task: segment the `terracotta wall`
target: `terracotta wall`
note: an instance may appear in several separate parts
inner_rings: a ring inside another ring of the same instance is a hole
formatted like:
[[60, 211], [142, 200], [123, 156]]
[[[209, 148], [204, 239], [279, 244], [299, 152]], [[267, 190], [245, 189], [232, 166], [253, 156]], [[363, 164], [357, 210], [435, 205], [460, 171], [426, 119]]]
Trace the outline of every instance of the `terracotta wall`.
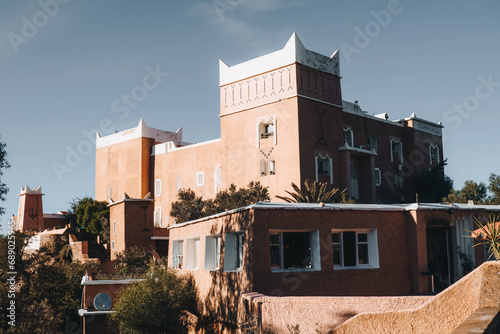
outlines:
[[480, 267], [423, 305], [413, 310], [378, 313], [367, 313], [359, 314], [335, 329], [334, 333], [363, 333], [386, 332], [389, 327], [392, 332], [403, 333], [450, 333], [457, 327], [472, 313], [477, 309], [487, 307], [498, 307], [500, 303], [500, 294], [498, 288], [500, 284], [500, 265], [496, 262], [486, 262]]
[[[184, 240], [184, 264], [187, 259], [186, 249], [188, 238], [200, 238], [199, 258], [198, 269], [194, 270], [184, 269], [173, 269], [182, 274], [191, 275], [195, 280], [201, 304], [204, 308], [204, 313], [220, 320], [237, 323], [238, 301], [240, 292], [252, 291], [251, 270], [252, 262], [247, 259], [252, 242], [252, 235], [249, 225], [253, 219], [253, 211], [246, 211], [236, 214], [204, 220], [197, 223], [192, 223], [179, 227], [174, 227], [170, 229], [169, 252], [169, 264], [172, 265], [173, 244], [178, 240]], [[244, 250], [245, 258], [243, 270], [223, 271], [226, 239], [226, 232], [235, 232], [245, 230], [248, 242]], [[205, 257], [206, 237], [211, 235], [222, 235], [221, 246], [221, 256], [220, 268], [216, 270], [205, 270]]]
[[[412, 265], [409, 261], [407, 224], [404, 211], [368, 211], [360, 210], [355, 212], [347, 210], [282, 210], [255, 210], [255, 220], [253, 226], [254, 240], [251, 257], [254, 281], [254, 291], [273, 296], [307, 296], [390, 296], [411, 294], [412, 286], [409, 270]], [[321, 271], [275, 272], [271, 271], [269, 237], [269, 229], [282, 230], [319, 230], [319, 234], [321, 250]], [[352, 230], [357, 229], [377, 229], [378, 246], [380, 269], [350, 269], [344, 270], [334, 269], [333, 262], [332, 229]]]

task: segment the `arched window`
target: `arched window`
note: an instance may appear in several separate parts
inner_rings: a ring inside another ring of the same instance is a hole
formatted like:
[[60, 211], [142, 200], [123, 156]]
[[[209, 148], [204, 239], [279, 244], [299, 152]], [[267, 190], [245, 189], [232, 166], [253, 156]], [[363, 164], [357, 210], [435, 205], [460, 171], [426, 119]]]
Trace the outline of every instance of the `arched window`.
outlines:
[[325, 179], [331, 183], [329, 184], [333, 184], [333, 179], [332, 160], [327, 153], [325, 156], [319, 154], [315, 156], [316, 181], [321, 182], [325, 182]]

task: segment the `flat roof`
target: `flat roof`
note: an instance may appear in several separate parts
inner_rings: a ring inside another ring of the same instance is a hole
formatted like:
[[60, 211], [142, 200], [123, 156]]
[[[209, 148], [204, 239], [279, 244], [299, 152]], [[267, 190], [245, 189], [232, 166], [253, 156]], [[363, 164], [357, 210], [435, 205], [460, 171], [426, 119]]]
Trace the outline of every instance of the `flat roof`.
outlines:
[[168, 229], [177, 228], [197, 223], [203, 221], [253, 209], [254, 210], [275, 210], [279, 209], [284, 210], [339, 210], [362, 211], [406, 211], [429, 210], [447, 210], [451, 209], [465, 211], [500, 211], [500, 205], [473, 205], [458, 203], [420, 203], [398, 204], [353, 204], [331, 203], [293, 203], [271, 202], [260, 202], [251, 205], [227, 211], [195, 220], [185, 222], [168, 227]]

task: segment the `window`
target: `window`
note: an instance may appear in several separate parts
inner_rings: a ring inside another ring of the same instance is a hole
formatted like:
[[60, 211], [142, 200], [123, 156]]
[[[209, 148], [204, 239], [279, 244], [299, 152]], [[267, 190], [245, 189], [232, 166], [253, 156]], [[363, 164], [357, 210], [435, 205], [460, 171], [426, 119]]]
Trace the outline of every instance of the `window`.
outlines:
[[381, 172], [379, 168], [375, 168], [375, 184], [376, 186], [380, 186], [381, 184]]
[[439, 147], [436, 145], [431, 144], [429, 147], [430, 164], [433, 165], [433, 164], [437, 164], [440, 162], [439, 153]]
[[353, 134], [352, 130], [348, 127], [344, 126], [343, 134], [344, 144], [345, 145], [352, 147], [353, 147]]
[[200, 242], [200, 238], [192, 238], [187, 240], [186, 249], [186, 269], [198, 269], [199, 267], [199, 254]]
[[245, 236], [244, 232], [228, 232], [226, 234], [224, 258], [224, 270], [226, 271], [239, 270], [243, 269], [244, 259], [244, 254]]
[[205, 244], [205, 270], [218, 270], [220, 267], [220, 260], [221, 238], [219, 234], [214, 236], [207, 236]]
[[204, 184], [204, 172], [199, 172], [196, 174], [196, 178], [197, 186], [203, 186]]
[[172, 268], [183, 269], [184, 267], [184, 258], [183, 253], [184, 255], [184, 241], [182, 240], [177, 240], [173, 241], [173, 243]]
[[219, 192], [220, 188], [221, 188], [222, 180], [222, 170], [220, 166], [218, 166], [215, 171], [214, 179], [215, 181], [215, 193]]
[[284, 231], [269, 231], [270, 248], [271, 270], [288, 270], [315, 269], [320, 270], [319, 230], [314, 231], [296, 231], [292, 232]]
[[161, 179], [156, 179], [155, 184], [155, 196], [160, 196], [161, 194]]
[[263, 158], [260, 162], [260, 174], [261, 176], [265, 176], [267, 175], [266, 164], [266, 160], [264, 159]]
[[394, 179], [394, 186], [397, 188], [403, 188], [403, 179], [401, 175], [397, 174], [395, 174]]
[[275, 160], [270, 160], [269, 163], [269, 174], [271, 175], [275, 175], [276, 171], [275, 170], [276, 165]]
[[115, 241], [111, 241], [111, 250], [113, 250], [114, 252], [115, 248]]
[[373, 150], [376, 152], [378, 152], [378, 139], [375, 137], [370, 136], [372, 135], [368, 135], [367, 138], [367, 149], [369, 150]]
[[157, 227], [161, 227], [162, 218], [161, 213], [161, 208], [159, 207], [155, 210], [154, 215], [154, 226]]
[[113, 234], [116, 234], [116, 220], [113, 220]]
[[257, 129], [257, 148], [261, 147], [260, 146], [260, 140], [264, 140], [268, 138], [274, 137], [274, 145], [276, 145], [276, 120], [274, 117], [269, 117], [266, 119], [262, 119], [258, 120]]
[[315, 158], [316, 177], [316, 181], [321, 182], [325, 182], [325, 180], [331, 184], [333, 184], [332, 160], [329, 156], [328, 153], [325, 157], [320, 154], [318, 154]]
[[112, 200], [112, 186], [109, 186], [108, 189], [108, 202], [111, 198]]
[[391, 162], [398, 161], [398, 159], [400, 163], [403, 163], [402, 146], [402, 144], [400, 140], [398, 139], [391, 139]]
[[372, 230], [332, 231], [333, 261], [334, 267], [339, 268], [379, 268], [377, 233], [375, 229]]

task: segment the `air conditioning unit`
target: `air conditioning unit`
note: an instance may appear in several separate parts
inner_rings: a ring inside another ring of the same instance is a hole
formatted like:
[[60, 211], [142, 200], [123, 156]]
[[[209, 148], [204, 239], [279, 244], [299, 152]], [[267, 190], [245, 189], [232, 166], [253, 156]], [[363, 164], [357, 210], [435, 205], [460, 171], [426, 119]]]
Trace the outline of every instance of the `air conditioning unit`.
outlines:
[[403, 171], [404, 166], [401, 164], [397, 166], [397, 171]]

